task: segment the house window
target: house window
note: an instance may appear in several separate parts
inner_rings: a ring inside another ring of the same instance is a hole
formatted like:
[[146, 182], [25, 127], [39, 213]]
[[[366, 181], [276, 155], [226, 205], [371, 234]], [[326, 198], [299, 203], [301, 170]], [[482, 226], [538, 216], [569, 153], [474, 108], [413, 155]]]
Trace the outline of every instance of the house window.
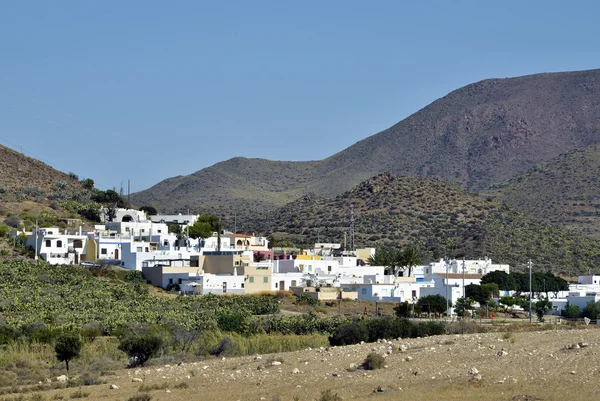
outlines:
[[141, 247], [137, 247], [136, 250], [138, 252], [142, 252], [143, 248]]
[[417, 295], [416, 290], [412, 290], [412, 297], [415, 298], [416, 298]]
[[268, 283], [268, 277], [263, 277], [263, 281], [264, 283]]
[[158, 229], [160, 230], [157, 230], [158, 233], [162, 233], [162, 230]]
[[180, 277], [178, 280], [178, 284], [182, 284], [182, 280]]
[[169, 245], [169, 241], [168, 240], [164, 240], [164, 246], [168, 246]]
[[131, 231], [130, 230], [130, 227], [126, 227], [125, 230], [127, 232]]
[[102, 255], [106, 255], [107, 253], [107, 249], [105, 248], [101, 248], [101, 253]]
[[249, 277], [249, 282], [252, 283], [254, 283], [254, 277], [252, 276]]
[[332, 268], [331, 266], [328, 266], [328, 272], [331, 272]]
[[51, 240], [47, 240], [45, 241], [46, 247], [51, 247]]
[[241, 283], [241, 288], [244, 288], [244, 283]]
[[278, 284], [276, 281], [275, 286], [275, 288], [278, 288]]
[[141, 232], [144, 233], [145, 231], [145, 229], [141, 229]]
[[57, 246], [58, 248], [62, 248], [62, 241], [60, 240], [57, 241]]
[[310, 264], [308, 267], [308, 271], [311, 272], [312, 272], [312, 267]]
[[366, 295], [367, 292], [366, 289], [363, 288], [362, 290], [362, 294], [365, 295]]
[[169, 284], [173, 284], [173, 280], [171, 277], [169, 280]]

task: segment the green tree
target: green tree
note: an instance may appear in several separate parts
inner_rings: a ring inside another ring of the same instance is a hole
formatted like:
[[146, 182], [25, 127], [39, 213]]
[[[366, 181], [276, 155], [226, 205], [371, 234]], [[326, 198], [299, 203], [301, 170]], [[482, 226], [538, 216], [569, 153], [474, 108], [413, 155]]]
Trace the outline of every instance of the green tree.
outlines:
[[[204, 213], [199, 216], [194, 225], [198, 224], [202, 224], [202, 227], [207, 227], [203, 224], [207, 222], [210, 226], [211, 233], [217, 231], [218, 241], [217, 249], [220, 250], [221, 246], [221, 240], [222, 222], [217, 216]], [[206, 238], [210, 236], [209, 235], [201, 238]]]
[[[417, 302], [422, 311], [427, 312], [429, 318], [431, 313], [438, 315], [446, 312], [446, 298], [438, 294], [433, 295], [429, 295], [424, 297], [420, 297]], [[452, 306], [451, 302], [447, 302], [449, 306]]]
[[408, 269], [408, 276], [410, 277], [412, 274], [412, 268], [422, 263], [421, 257], [414, 248], [410, 247], [404, 250], [401, 254], [400, 259], [400, 264], [404, 269]]
[[508, 291], [516, 289], [516, 285], [513, 276], [503, 271], [493, 271], [483, 276], [481, 280], [481, 284], [496, 283], [499, 289]]
[[600, 301], [597, 302], [591, 301], [586, 304], [586, 306], [582, 312], [583, 316], [583, 317], [587, 317], [594, 320], [600, 318]]
[[67, 374], [69, 373], [69, 362], [74, 358], [79, 357], [83, 344], [79, 335], [74, 333], [67, 333], [59, 337], [55, 345], [55, 351], [57, 359], [61, 362], [65, 362], [66, 366]]
[[188, 227], [187, 231], [189, 236], [194, 239], [199, 238], [204, 239], [209, 237], [212, 235], [213, 231], [210, 223], [197, 220], [194, 224]]
[[94, 180], [90, 178], [86, 178], [81, 181], [82, 186], [86, 189], [88, 189], [90, 190], [94, 188], [94, 184], [95, 184]]
[[538, 299], [534, 306], [534, 309], [536, 313], [538, 320], [538, 321], [543, 322], [544, 320], [544, 316], [548, 311], [552, 309], [552, 303], [549, 299], [545, 298], [541, 298], [539, 299]]
[[390, 256], [390, 252], [389, 248], [385, 248], [383, 247], [381, 248], [377, 248], [375, 254], [370, 256], [367, 261], [371, 267], [372, 266], [388, 266], [388, 264]]
[[151, 206], [141, 206], [139, 210], [144, 212], [149, 216], [153, 216], [158, 214], [157, 209]]
[[457, 299], [456, 304], [454, 311], [458, 316], [463, 317], [468, 316], [468, 311], [472, 310], [473, 309], [473, 305], [475, 301], [471, 298], [467, 297], [462, 297]]
[[153, 356], [158, 352], [163, 345], [163, 338], [156, 333], [135, 333], [122, 338], [118, 347], [118, 349], [126, 353], [130, 357], [131, 366], [142, 366]]
[[563, 315], [570, 318], [576, 318], [580, 316], [581, 312], [580, 308], [576, 305], [571, 305], [568, 302], [563, 311]]

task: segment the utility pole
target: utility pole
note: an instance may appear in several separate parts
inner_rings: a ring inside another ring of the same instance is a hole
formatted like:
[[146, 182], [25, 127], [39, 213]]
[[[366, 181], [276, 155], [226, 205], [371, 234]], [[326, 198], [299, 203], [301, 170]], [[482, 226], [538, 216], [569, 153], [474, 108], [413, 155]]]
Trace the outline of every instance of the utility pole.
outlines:
[[446, 284], [445, 282], [446, 290], [446, 313], [448, 317], [449, 302], [448, 297], [448, 276], [449, 262], [446, 257], [445, 259], [446, 275]]
[[350, 215], [350, 237], [349, 242], [350, 240], [350, 250], [353, 252], [355, 250], [354, 247], [355, 246], [354, 241], [354, 206], [355, 205], [351, 204]]
[[462, 266], [463, 274], [462, 286], [463, 284], [463, 298], [467, 297], [466, 296], [465, 281], [465, 260], [463, 256]]
[[35, 256], [34, 260], [37, 261], [38, 259], [38, 222], [36, 219], [35, 237]]
[[529, 295], [529, 322], [532, 323], [532, 263], [530, 258], [528, 262], [529, 272], [529, 290], [530, 288]]

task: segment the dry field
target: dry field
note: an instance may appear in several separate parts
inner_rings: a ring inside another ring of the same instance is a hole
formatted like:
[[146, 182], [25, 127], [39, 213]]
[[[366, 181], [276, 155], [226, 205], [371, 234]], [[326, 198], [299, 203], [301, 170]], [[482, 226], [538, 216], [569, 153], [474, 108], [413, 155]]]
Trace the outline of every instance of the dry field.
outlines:
[[[319, 400], [322, 391], [329, 389], [345, 400], [478, 400], [591, 400], [600, 398], [598, 382], [600, 378], [600, 328], [590, 326], [583, 329], [453, 335], [438, 336], [419, 339], [393, 340], [386, 342], [258, 356], [207, 360], [179, 365], [159, 365], [117, 371], [116, 375], [104, 377], [106, 384], [85, 387], [80, 390], [89, 393], [87, 400], [128, 400], [133, 396], [143, 394], [143, 386], [154, 400], [264, 400], [268, 401]], [[385, 368], [369, 371], [351, 368], [352, 364], [360, 365], [372, 350], [386, 356]], [[43, 392], [44, 399], [70, 399], [76, 388]], [[108, 389], [113, 383], [119, 389]]]

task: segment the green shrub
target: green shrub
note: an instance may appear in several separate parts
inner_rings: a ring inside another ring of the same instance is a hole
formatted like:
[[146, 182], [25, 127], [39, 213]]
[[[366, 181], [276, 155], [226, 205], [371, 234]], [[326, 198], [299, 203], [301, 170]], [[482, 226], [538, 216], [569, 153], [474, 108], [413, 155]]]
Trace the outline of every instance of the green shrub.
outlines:
[[331, 345], [346, 345], [357, 344], [363, 341], [369, 341], [369, 332], [365, 324], [360, 321], [355, 321], [342, 327], [335, 333], [329, 337], [329, 341]]
[[385, 360], [384, 357], [374, 352], [370, 352], [372, 353], [369, 353], [365, 360], [362, 364], [363, 368], [367, 370], [373, 370], [383, 368], [385, 364]]
[[130, 366], [134, 367], [137, 366], [142, 366], [153, 356], [159, 351], [163, 344], [163, 338], [155, 333], [142, 333], [140, 334], [132, 334], [121, 339], [118, 349], [126, 353], [130, 359]]
[[149, 401], [153, 398], [152, 397], [150, 394], [146, 393], [141, 393], [143, 394], [137, 394], [129, 398], [128, 397], [128, 401]]
[[329, 388], [328, 390], [322, 391], [320, 397], [317, 401], [342, 401], [343, 399], [336, 393], [334, 394]]
[[92, 342], [98, 337], [102, 335], [102, 327], [101, 323], [97, 322], [92, 322], [84, 325], [80, 332], [81, 336], [88, 342]]
[[91, 394], [88, 392], [86, 392], [80, 389], [70, 395], [71, 400], [72, 399], [85, 398], [89, 396]]
[[321, 304], [319, 300], [314, 298], [308, 294], [302, 294], [299, 296], [297, 296], [295, 302], [294, 300], [294, 304], [299, 305], [303, 305], [316, 306]]

